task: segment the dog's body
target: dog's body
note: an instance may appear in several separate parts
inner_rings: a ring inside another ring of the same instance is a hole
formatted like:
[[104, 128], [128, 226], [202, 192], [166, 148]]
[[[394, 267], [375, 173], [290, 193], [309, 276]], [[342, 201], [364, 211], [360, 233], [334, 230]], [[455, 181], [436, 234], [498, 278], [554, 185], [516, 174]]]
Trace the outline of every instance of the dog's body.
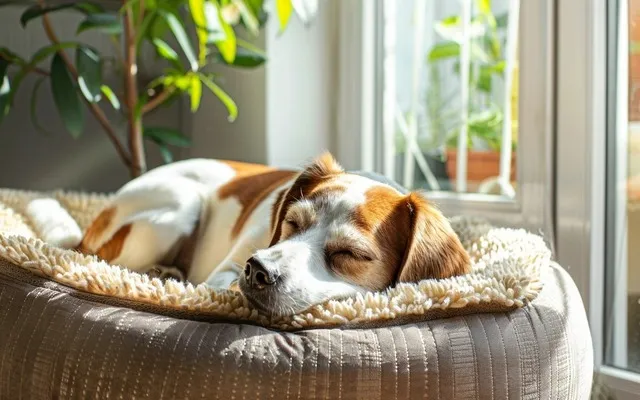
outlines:
[[114, 200], [96, 219], [87, 231], [80, 246], [80, 251], [96, 255], [109, 262], [121, 265], [140, 273], [156, 265], [177, 267], [187, 280], [196, 284], [206, 282], [218, 288], [226, 288], [242, 269], [254, 250], [269, 245], [269, 217], [276, 193], [289, 185], [296, 172], [277, 170], [259, 165], [204, 159], [193, 159], [159, 167], [128, 183], [118, 191]]
[[445, 218], [417, 193], [403, 193], [396, 187], [374, 180], [370, 176], [345, 173], [330, 155], [325, 155], [301, 171], [275, 169], [266, 166], [234, 162], [198, 159], [179, 162], [157, 168], [130, 182], [118, 191], [112, 203], [100, 213], [85, 233], [78, 250], [142, 273], [157, 265], [171, 266], [180, 270], [187, 280], [196, 284], [204, 282], [217, 288], [227, 288], [238, 276], [240, 289], [253, 304], [271, 313], [297, 312], [326, 299], [346, 296], [368, 290], [381, 290], [397, 282], [453, 276], [468, 272], [469, 264], [468, 256]]

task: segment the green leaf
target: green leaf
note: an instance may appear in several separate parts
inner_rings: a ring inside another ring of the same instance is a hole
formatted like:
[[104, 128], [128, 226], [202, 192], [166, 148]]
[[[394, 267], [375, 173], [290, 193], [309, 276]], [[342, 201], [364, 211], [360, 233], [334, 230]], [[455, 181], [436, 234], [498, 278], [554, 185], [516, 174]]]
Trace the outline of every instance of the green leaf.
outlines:
[[220, 9], [218, 9], [218, 15], [219, 21], [224, 33], [224, 39], [215, 41], [215, 44], [222, 55], [224, 59], [227, 63], [233, 63], [234, 59], [235, 59], [237, 50], [236, 37], [235, 33], [232, 27], [228, 23], [224, 21]]
[[438, 23], [444, 27], [450, 27], [457, 26], [460, 22], [460, 16], [457, 15], [451, 16], [445, 18]]
[[189, 9], [196, 28], [196, 32], [198, 39], [198, 61], [201, 66], [205, 63], [207, 54], [207, 41], [209, 35], [206, 28], [208, 26], [205, 14], [205, 0], [189, 0]]
[[238, 47], [236, 55], [232, 63], [227, 63], [219, 52], [215, 54], [215, 59], [220, 62], [239, 67], [252, 68], [257, 67], [263, 64], [267, 61], [266, 55], [262, 52], [256, 52], [256, 51], [241, 47]]
[[173, 162], [173, 155], [167, 146], [161, 144], [157, 144], [161, 155], [165, 164], [168, 164]]
[[209, 89], [212, 93], [218, 97], [228, 110], [229, 114], [228, 120], [232, 122], [237, 118], [238, 112], [237, 106], [231, 97], [221, 88], [216, 84], [210, 78], [203, 74], [198, 74], [201, 80]]
[[506, 12], [501, 14], [496, 17], [496, 27], [500, 29], [506, 28], [508, 25], [508, 12]]
[[41, 48], [34, 54], [28, 63], [21, 63], [22, 67], [14, 77], [10, 99], [11, 104], [12, 104], [18, 89], [20, 85], [30, 70], [46, 59], [46, 58], [60, 50], [78, 47], [80, 43], [74, 42], [64, 42], [56, 44], [48, 45]]
[[254, 10], [243, 1], [235, 1], [236, 6], [239, 8], [242, 22], [245, 27], [249, 33], [255, 36], [259, 34], [260, 25], [259, 14], [255, 13]]
[[152, 41], [158, 55], [168, 61], [172, 63], [176, 68], [180, 70], [184, 70], [182, 63], [179, 58], [178, 54], [174, 51], [172, 47], [162, 40], [158, 38], [154, 38]]
[[46, 135], [52, 135], [52, 133], [46, 129], [39, 122], [37, 114], [38, 106], [37, 107], [38, 100], [38, 96], [39, 90], [46, 77], [40, 77], [36, 82], [33, 87], [31, 95], [30, 104], [30, 114], [33, 126], [35, 127], [37, 131]]
[[[428, 61], [433, 62], [454, 57], [460, 57], [460, 45], [454, 41], [447, 41], [438, 43], [432, 47], [428, 55]], [[476, 43], [471, 43], [470, 56], [472, 61], [485, 63], [490, 61], [490, 56]]]
[[275, 0], [276, 6], [276, 13], [278, 17], [280, 29], [281, 32], [285, 30], [290, 20], [293, 11], [293, 7], [292, 0]]
[[491, 0], [476, 0], [476, 8], [477, 6], [479, 12], [483, 14], [490, 14], [491, 12]]
[[191, 104], [191, 111], [195, 113], [198, 109], [200, 104], [202, 93], [202, 83], [197, 75], [193, 74], [191, 77], [191, 84], [189, 89]]
[[85, 31], [96, 29], [104, 33], [112, 35], [120, 35], [123, 31], [123, 27], [121, 21], [117, 15], [103, 13], [89, 14], [85, 20], [81, 22], [77, 29], [76, 34], [79, 34]]
[[14, 52], [5, 47], [0, 47], [0, 59], [4, 59], [10, 63], [14, 63], [16, 64], [23, 65], [27, 63], [27, 62]]
[[[197, 18], [202, 18], [202, 21], [197, 21], [196, 24], [200, 45], [202, 49], [199, 56], [207, 55], [207, 45], [211, 44], [215, 44], [224, 59], [228, 64], [234, 61], [237, 47], [236, 42], [236, 36], [232, 26], [224, 20], [221, 9], [216, 2], [208, 1], [203, 5], [203, 15]], [[199, 0], [190, 0], [194, 2]], [[201, 64], [205, 63], [201, 60]]]
[[105, 12], [105, 10], [101, 5], [87, 2], [81, 2], [77, 3], [74, 3], [74, 8], [88, 15], [88, 14], [103, 13]]
[[479, 73], [477, 84], [477, 88], [481, 91], [487, 93], [491, 93], [492, 89], [492, 72], [487, 69], [481, 67]]
[[174, 129], [162, 127], [145, 127], [143, 131], [143, 136], [148, 139], [160, 144], [169, 145], [185, 148], [191, 146], [191, 140], [187, 137], [183, 135], [180, 131]]
[[153, 39], [153, 35], [148, 35], [152, 30], [153, 25], [156, 20], [157, 15], [156, 15], [155, 11], [145, 13], [147, 14], [144, 17], [140, 27], [136, 33], [136, 49], [138, 49], [144, 38], [151, 36], [151, 40]]
[[[440, 36], [446, 40], [460, 43], [463, 39], [462, 34], [463, 36], [462, 22], [459, 16], [451, 16], [440, 21], [435, 24], [434, 29]], [[486, 30], [486, 26], [477, 17], [471, 21], [468, 34], [471, 39], [478, 38], [485, 34]]]
[[39, 17], [45, 14], [56, 11], [71, 8], [73, 7], [73, 3], [68, 3], [50, 7], [43, 7], [39, 5], [34, 5], [26, 9], [23, 13], [20, 18], [20, 22], [23, 28], [31, 20]]
[[6, 60], [0, 58], [0, 125], [9, 110], [11, 97], [11, 85], [7, 74], [10, 63]]
[[90, 48], [85, 46], [80, 46], [76, 51], [76, 66], [78, 73], [78, 81], [79, 87], [82, 93], [87, 100], [92, 103], [96, 103], [100, 101], [101, 97], [102, 75], [102, 71], [100, 57], [97, 52]]
[[114, 109], [119, 110], [121, 106], [119, 100], [111, 88], [105, 85], [101, 85], [101, 91], [108, 100]]
[[258, 19], [260, 19], [260, 15], [265, 12], [264, 11], [263, 7], [264, 3], [264, 0], [244, 0], [244, 4], [249, 8], [254, 15], [258, 16]]
[[174, 13], [163, 10], [162, 9], [159, 14], [167, 24], [181, 47], [189, 62], [192, 71], [196, 71], [198, 68], [198, 62], [186, 32], [180, 21]]
[[38, 64], [43, 61], [48, 57], [60, 50], [71, 48], [76, 48], [81, 45], [77, 42], [62, 42], [57, 44], [48, 45], [41, 48], [33, 55], [28, 65], [29, 68], [33, 68]]
[[25, 10], [21, 16], [20, 21], [22, 26], [25, 27], [29, 21], [49, 13], [61, 10], [70, 9], [75, 9], [86, 14], [90, 14], [103, 12], [105, 10], [100, 6], [95, 4], [84, 2], [73, 2], [56, 5], [56, 6], [43, 7], [40, 5], [34, 5]]
[[83, 111], [81, 101], [74, 85], [73, 79], [60, 55], [56, 54], [53, 58], [51, 64], [51, 86], [54, 102], [66, 128], [73, 137], [77, 138], [82, 134], [84, 119]]
[[437, 44], [432, 47], [428, 55], [428, 61], [431, 62], [438, 61], [440, 60], [459, 56], [460, 52], [460, 47], [458, 43], [451, 41], [437, 43]]

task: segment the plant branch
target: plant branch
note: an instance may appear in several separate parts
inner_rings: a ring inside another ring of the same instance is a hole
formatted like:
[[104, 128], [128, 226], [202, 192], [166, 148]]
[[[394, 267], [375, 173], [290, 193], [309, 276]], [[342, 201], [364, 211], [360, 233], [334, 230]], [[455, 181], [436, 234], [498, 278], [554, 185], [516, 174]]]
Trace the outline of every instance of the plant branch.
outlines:
[[138, 19], [139, 24], [143, 24], [142, 23], [144, 17], [145, 5], [144, 0], [139, 0]]
[[131, 156], [131, 169], [132, 177], [136, 177], [142, 174], [146, 169], [142, 132], [141, 115], [136, 115], [136, 109], [138, 98], [136, 52], [136, 37], [133, 16], [133, 11], [131, 6], [127, 4], [124, 17], [125, 21], [125, 41], [126, 51], [124, 65], [125, 95], [125, 101], [129, 114], [128, 118], [129, 130], [129, 148]]
[[[97, 104], [89, 102], [84, 96], [81, 96], [89, 109], [100, 124], [112, 142], [121, 159], [122, 159], [126, 166], [131, 167], [131, 162], [126, 150], [118, 138], [115, 131], [109, 122], [101, 108]], [[49, 16], [45, 13], [42, 17], [44, 29], [49, 40], [54, 44], [60, 44], [59, 40], [52, 26]], [[78, 77], [78, 73], [69, 56], [62, 49], [57, 51], [65, 63], [68, 70], [74, 77], [76, 80]], [[39, 5], [44, 8], [46, 6], [44, 0], [38, 0]]]
[[[43, 76], [50, 76], [50, 73], [47, 71], [35, 66], [28, 68], [28, 72], [33, 72], [39, 74]], [[12, 62], [13, 60], [12, 58], [8, 57], [4, 54], [0, 53], [0, 58], [4, 59], [7, 61]], [[23, 64], [19, 63], [15, 63], [18, 65], [22, 65]], [[23, 66], [27, 66], [25, 65], [23, 65]]]
[[143, 106], [141, 111], [143, 115], [152, 111], [163, 103], [174, 93], [175, 89], [174, 87], [170, 87], [165, 89], [153, 98]]

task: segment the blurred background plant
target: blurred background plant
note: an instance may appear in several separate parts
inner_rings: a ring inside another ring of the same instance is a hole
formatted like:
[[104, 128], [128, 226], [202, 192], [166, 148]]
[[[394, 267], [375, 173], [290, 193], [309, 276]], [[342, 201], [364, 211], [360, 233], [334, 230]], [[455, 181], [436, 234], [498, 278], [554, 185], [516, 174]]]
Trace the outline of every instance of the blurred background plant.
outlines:
[[[470, 55], [469, 94], [470, 98], [468, 114], [468, 147], [486, 150], [501, 151], [502, 128], [504, 117], [501, 93], [501, 86], [507, 64], [505, 51], [506, 43], [507, 13], [496, 17], [491, 9], [491, 0], [476, 0], [476, 13], [471, 21], [470, 32]], [[451, 110], [451, 98], [443, 100], [441, 93], [441, 80], [436, 77], [431, 79], [427, 95], [427, 110], [432, 127], [435, 143], [446, 143], [446, 147], [456, 147], [458, 134], [462, 124], [459, 111], [445, 113], [446, 118], [440, 117], [443, 109]], [[462, 38], [461, 16], [454, 15], [443, 19], [435, 27], [435, 32], [445, 40], [434, 45], [429, 52], [427, 62], [430, 70], [443, 64], [451, 66], [457, 76], [460, 76], [460, 45]], [[517, 147], [517, 122], [512, 128], [513, 135], [512, 150]], [[517, 96], [512, 99], [512, 109], [517, 109]], [[513, 88], [516, 95], [518, 88]], [[517, 119], [517, 114], [512, 116]]]
[[[238, 116], [238, 106], [219, 84], [218, 76], [207, 71], [210, 64], [222, 64], [232, 68], [256, 68], [268, 61], [265, 52], [240, 37], [245, 33], [250, 37], [257, 37], [273, 13], [280, 32], [284, 33], [294, 13], [307, 24], [316, 13], [319, 0], [127, 0], [116, 10], [108, 10], [96, 3], [75, 1], [50, 5], [42, 0], [26, 9], [19, 19], [23, 27], [40, 19], [50, 43], [26, 58], [5, 47], [0, 47], [0, 122], [11, 111], [14, 99], [24, 78], [30, 73], [40, 76], [31, 93], [31, 115], [34, 126], [40, 130], [45, 130], [37, 119], [37, 95], [42, 83], [49, 81], [55, 106], [68, 133], [75, 139], [82, 134], [87, 111], [97, 120], [133, 177], [138, 176], [146, 171], [145, 140], [158, 146], [165, 162], [172, 162], [173, 156], [169, 146], [188, 147], [191, 140], [176, 129], [144, 124], [146, 115], [182, 97], [189, 98], [191, 112], [198, 112], [203, 89], [211, 91], [226, 108], [230, 122]], [[82, 14], [83, 18], [76, 28], [76, 38], [70, 41], [61, 40], [49, 15], [62, 10], [72, 10]], [[96, 49], [78, 40], [77, 36], [86, 31], [96, 31], [108, 36], [116, 49], [116, 60], [109, 60]], [[145, 81], [138, 76], [138, 64], [144, 47], [150, 47], [164, 67], [161, 74]], [[106, 62], [116, 63], [115, 70], [118, 74], [118, 84], [110, 86], [102, 80]], [[103, 107], [111, 107], [117, 111], [120, 121], [107, 118]], [[3, 1], [0, 5], [16, 4]]]
[[[426, 57], [414, 54], [414, 63], [424, 63], [419, 67], [426, 83], [419, 108], [412, 106], [410, 111], [399, 111], [396, 139], [396, 168], [401, 176], [411, 174], [412, 169], [407, 167], [407, 155], [411, 151], [420, 168], [414, 172], [414, 177], [404, 176], [406, 185], [412, 182], [437, 190], [451, 190], [456, 180], [458, 164], [457, 149], [459, 135], [465, 123], [467, 133], [466, 174], [469, 185], [468, 190], [475, 190], [500, 175], [500, 157], [503, 145], [503, 130], [508, 128], [511, 133], [511, 168], [509, 180], [515, 180], [518, 121], [518, 66], [516, 53], [512, 51], [509, 43], [517, 43], [517, 38], [509, 25], [509, 11], [496, 13], [491, 0], [473, 0], [472, 14], [465, 39], [462, 18], [459, 14], [449, 15], [437, 21], [426, 29], [433, 29], [435, 36], [426, 52]], [[463, 85], [460, 65], [462, 44], [466, 40], [470, 49], [469, 72], [467, 85], [469, 100], [466, 115], [462, 112], [461, 89]], [[508, 67], [514, 76], [509, 89], [506, 81]], [[508, 107], [510, 112], [510, 127], [505, 127], [505, 115]], [[409, 136], [415, 143], [414, 149], [410, 151], [407, 142]], [[411, 122], [414, 121], [415, 134], [411, 135]], [[424, 35], [420, 28], [415, 28], [416, 35]], [[405, 169], [400, 173], [403, 160]]]

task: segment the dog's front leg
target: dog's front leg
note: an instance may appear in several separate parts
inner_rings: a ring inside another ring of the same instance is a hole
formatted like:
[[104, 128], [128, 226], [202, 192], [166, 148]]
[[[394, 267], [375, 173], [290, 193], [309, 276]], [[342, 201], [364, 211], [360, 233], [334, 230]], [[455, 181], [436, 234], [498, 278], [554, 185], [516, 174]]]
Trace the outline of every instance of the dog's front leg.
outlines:
[[216, 289], [229, 289], [237, 280], [243, 271], [245, 263], [253, 254], [257, 250], [268, 246], [268, 237], [269, 229], [266, 227], [256, 227], [242, 234], [227, 256], [213, 271], [206, 280], [206, 284]]

